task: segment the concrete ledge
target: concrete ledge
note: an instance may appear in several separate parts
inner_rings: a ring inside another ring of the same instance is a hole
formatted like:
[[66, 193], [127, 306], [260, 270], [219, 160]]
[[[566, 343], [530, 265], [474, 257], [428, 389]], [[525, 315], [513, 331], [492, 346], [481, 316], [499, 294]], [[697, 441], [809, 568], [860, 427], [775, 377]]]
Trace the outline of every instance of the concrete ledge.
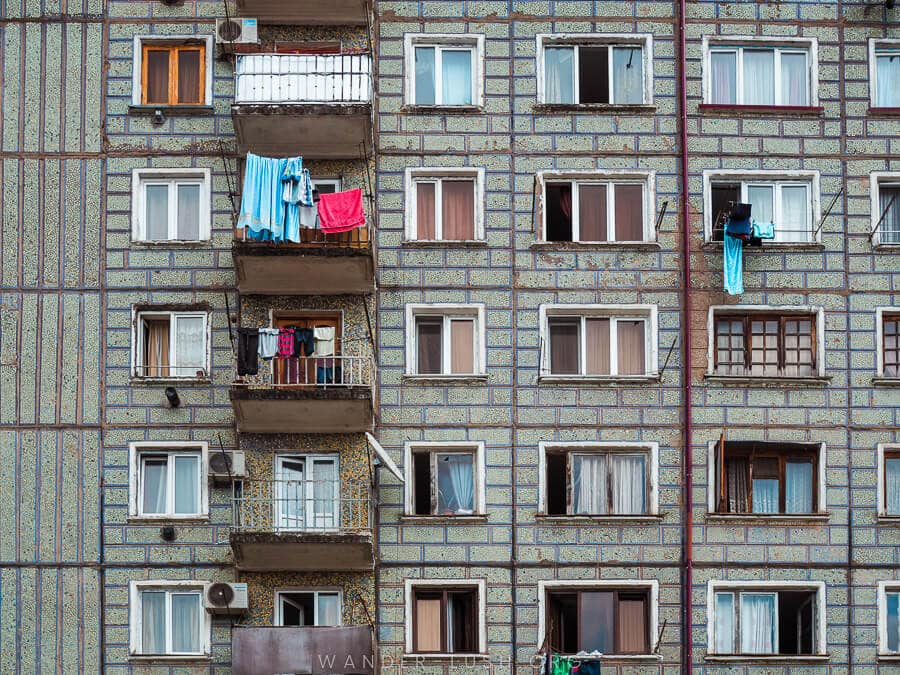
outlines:
[[539, 251], [604, 251], [608, 252], [623, 251], [640, 251], [655, 252], [663, 249], [658, 241], [646, 242], [559, 242], [535, 241], [529, 245], [529, 248]]
[[638, 385], [659, 383], [661, 378], [658, 372], [646, 375], [627, 376], [623, 375], [617, 376], [571, 375], [539, 375], [537, 384], [593, 385], [624, 385], [633, 384]]
[[641, 524], [654, 525], [661, 524], [664, 515], [657, 514], [635, 515], [550, 515], [542, 513], [535, 513], [534, 517], [537, 524], [542, 525], [565, 526], [580, 526], [593, 524], [614, 526], [623, 525], [637, 525]]
[[483, 114], [487, 111], [481, 106], [473, 105], [462, 105], [458, 106], [410, 104], [401, 107], [398, 111], [402, 114], [416, 114], [423, 115], [427, 114], [442, 115], [464, 115]]
[[739, 117], [752, 116], [821, 117], [824, 112], [823, 106], [792, 106], [758, 105], [718, 104], [699, 103], [698, 109], [700, 113]]
[[802, 514], [728, 514], [710, 513], [705, 517], [707, 521], [712, 523], [733, 524], [770, 525], [798, 525], [821, 524], [827, 523], [831, 517], [831, 513]]
[[830, 660], [830, 654], [804, 655], [712, 655], [708, 654], [704, 657], [707, 662], [720, 663], [763, 664], [785, 664], [789, 665], [816, 664], [824, 663]]
[[586, 104], [539, 103], [534, 105], [532, 109], [533, 114], [552, 114], [585, 113], [595, 114], [605, 112], [612, 114], [630, 113], [637, 114], [643, 113], [652, 115], [657, 109], [655, 104]]
[[417, 384], [437, 386], [447, 386], [473, 384], [485, 384], [488, 379], [488, 374], [456, 375], [429, 375], [405, 374], [401, 377], [403, 382], [411, 384]]
[[703, 375], [705, 380], [711, 383], [718, 383], [724, 386], [758, 386], [764, 388], [793, 387], [824, 387], [831, 383], [831, 377], [825, 376], [795, 377], [741, 376], [708, 374]]

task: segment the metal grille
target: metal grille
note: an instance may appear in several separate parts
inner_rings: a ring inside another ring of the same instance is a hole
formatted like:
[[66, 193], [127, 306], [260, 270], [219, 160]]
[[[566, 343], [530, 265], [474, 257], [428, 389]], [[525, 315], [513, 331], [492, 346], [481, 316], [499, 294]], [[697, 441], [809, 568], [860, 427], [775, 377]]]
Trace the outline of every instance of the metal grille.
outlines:
[[309, 103], [332, 103], [359, 104], [368, 103], [371, 98], [371, 62], [368, 54], [342, 55], [301, 55], [268, 53], [239, 55], [237, 59], [235, 85], [235, 104]]

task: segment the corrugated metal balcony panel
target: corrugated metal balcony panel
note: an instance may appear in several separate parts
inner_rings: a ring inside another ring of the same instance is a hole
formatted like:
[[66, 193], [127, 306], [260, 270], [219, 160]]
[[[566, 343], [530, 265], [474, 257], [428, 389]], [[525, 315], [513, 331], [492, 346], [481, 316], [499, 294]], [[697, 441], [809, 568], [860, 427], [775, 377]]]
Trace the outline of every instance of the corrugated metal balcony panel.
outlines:
[[302, 104], [311, 103], [368, 104], [371, 99], [371, 60], [368, 54], [326, 55], [268, 54], [240, 54], [237, 59], [235, 89], [235, 104]]
[[371, 627], [365, 626], [313, 627], [280, 627], [234, 626], [232, 630], [232, 675], [279, 675], [287, 673], [309, 675], [374, 675], [374, 655]]

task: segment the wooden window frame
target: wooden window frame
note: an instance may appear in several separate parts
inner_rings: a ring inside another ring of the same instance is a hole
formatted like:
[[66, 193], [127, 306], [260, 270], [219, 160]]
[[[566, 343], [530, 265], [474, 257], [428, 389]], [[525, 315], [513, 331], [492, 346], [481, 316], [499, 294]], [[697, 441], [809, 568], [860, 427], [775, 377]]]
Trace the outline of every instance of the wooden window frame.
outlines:
[[[172, 44], [160, 43], [149, 40], [141, 42], [141, 105], [170, 107], [208, 105], [206, 98], [206, 71], [207, 47], [205, 43], [184, 42]], [[169, 52], [168, 97], [166, 102], [151, 102], [147, 101], [148, 93], [147, 79], [148, 71], [148, 55], [149, 51], [164, 51]], [[198, 80], [199, 86], [198, 101], [194, 102], [183, 103], [178, 101], [179, 70], [178, 59], [180, 52], [199, 51], [199, 67]]]
[[[582, 594], [587, 593], [603, 592], [613, 594], [613, 621], [612, 630], [614, 645], [613, 655], [631, 656], [642, 655], [648, 655], [652, 653], [654, 636], [650, 634], [651, 628], [651, 613], [650, 609], [651, 595], [650, 589], [644, 588], [609, 588], [601, 587], [595, 588], [581, 587], [579, 588], [555, 588], [546, 590], [545, 615], [545, 625], [547, 629], [545, 635], [545, 641], [549, 642], [553, 629], [551, 619], [551, 601], [554, 596], [575, 595], [577, 599], [578, 636], [578, 647], [580, 651], [585, 649], [580, 639], [580, 624], [582, 620]], [[647, 651], [623, 651], [620, 641], [618, 628], [620, 595], [640, 597], [644, 605], [644, 618], [646, 633], [645, 638]], [[560, 651], [560, 645], [550, 646], [554, 653], [565, 653]]]
[[[421, 514], [413, 512], [413, 515], [419, 516], [426, 515], [448, 517], [457, 517], [464, 514], [446, 514], [438, 512], [438, 500], [439, 496], [437, 463], [439, 456], [450, 455], [466, 456], [471, 457], [473, 473], [473, 513], [464, 515], [474, 515], [479, 513], [478, 492], [476, 488], [477, 452], [475, 448], [468, 449], [456, 448], [423, 448], [412, 449], [413, 457], [427, 455], [430, 469], [429, 496], [431, 508], [429, 514]], [[414, 507], [417, 494], [415, 477], [413, 477], [411, 487], [411, 497]]]
[[[817, 313], [761, 312], [749, 312], [743, 313], [723, 311], [713, 311], [712, 341], [713, 365], [712, 374], [724, 376], [758, 378], [801, 377], [814, 377], [818, 374], [820, 358], [818, 340], [819, 318]], [[785, 327], [787, 322], [797, 320], [811, 322], [810, 341], [812, 354], [811, 375], [801, 375], [787, 376], [783, 374], [786, 366]], [[752, 375], [752, 357], [753, 345], [752, 322], [778, 320], [777, 347], [777, 373]], [[720, 321], [740, 321], [743, 325], [743, 334], [744, 370], [743, 374], [719, 373], [719, 361], [718, 330]]]
[[[280, 328], [302, 324], [309, 324], [300, 326], [305, 328], [328, 327], [335, 327], [334, 357], [339, 357], [343, 355], [343, 337], [344, 317], [342, 311], [329, 311], [312, 310], [308, 311], [272, 311], [270, 318], [270, 328]], [[279, 386], [296, 387], [301, 388], [318, 386], [314, 370], [317, 366], [316, 358], [322, 358], [326, 364], [329, 357], [314, 357], [303, 357], [298, 368], [302, 366], [308, 369], [303, 382], [295, 383], [287, 383], [289, 367], [288, 359], [273, 358], [268, 365], [272, 373], [272, 381]]]
[[[432, 586], [418, 585], [413, 587], [411, 591], [412, 597], [412, 645], [414, 653], [421, 654], [479, 654], [479, 638], [477, 630], [479, 605], [479, 591], [477, 587], [463, 585], [457, 586]], [[440, 593], [441, 609], [441, 649], [436, 651], [419, 651], [418, 646], [418, 603], [419, 593], [436, 595]], [[447, 642], [447, 620], [449, 597], [450, 593], [466, 593], [472, 595], [472, 615], [466, 625], [467, 633], [467, 638], [473, 646], [473, 650], [457, 652], [452, 650]]]
[[[654, 488], [652, 477], [653, 463], [651, 448], [645, 446], [637, 447], [582, 447], [555, 447], [547, 448], [544, 453], [544, 472], [547, 476], [547, 459], [551, 456], [557, 456], [564, 455], [566, 459], [566, 514], [546, 514], [556, 517], [562, 516], [613, 517], [648, 516], [652, 515], [651, 494]], [[575, 513], [574, 508], [574, 486], [573, 459], [575, 455], [582, 456], [602, 456], [606, 459], [607, 509], [606, 513]], [[645, 490], [645, 507], [643, 513], [618, 513], [613, 511], [613, 476], [610, 470], [611, 458], [617, 456], [643, 456], [645, 460], [644, 486]], [[544, 487], [549, 496], [549, 483]]]

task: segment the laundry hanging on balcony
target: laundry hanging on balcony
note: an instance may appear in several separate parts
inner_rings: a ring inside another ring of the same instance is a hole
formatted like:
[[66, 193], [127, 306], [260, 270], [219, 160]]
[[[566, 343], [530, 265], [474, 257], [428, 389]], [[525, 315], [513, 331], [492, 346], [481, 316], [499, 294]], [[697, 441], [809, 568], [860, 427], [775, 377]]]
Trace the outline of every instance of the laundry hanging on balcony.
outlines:
[[247, 153], [245, 172], [238, 228], [247, 228], [247, 235], [250, 239], [280, 243], [286, 241], [300, 243], [300, 207], [313, 205], [312, 186], [308, 170], [303, 168], [302, 157], [270, 158]]
[[732, 295], [743, 294], [743, 248], [744, 242], [749, 240], [753, 233], [753, 227], [750, 220], [751, 210], [751, 204], [737, 203], [733, 208], [725, 225], [723, 255], [723, 271], [725, 291]]
[[366, 221], [363, 207], [362, 190], [358, 188], [347, 191], [321, 194], [318, 203], [318, 211], [320, 228], [326, 233], [336, 233], [349, 231], [364, 226]]

